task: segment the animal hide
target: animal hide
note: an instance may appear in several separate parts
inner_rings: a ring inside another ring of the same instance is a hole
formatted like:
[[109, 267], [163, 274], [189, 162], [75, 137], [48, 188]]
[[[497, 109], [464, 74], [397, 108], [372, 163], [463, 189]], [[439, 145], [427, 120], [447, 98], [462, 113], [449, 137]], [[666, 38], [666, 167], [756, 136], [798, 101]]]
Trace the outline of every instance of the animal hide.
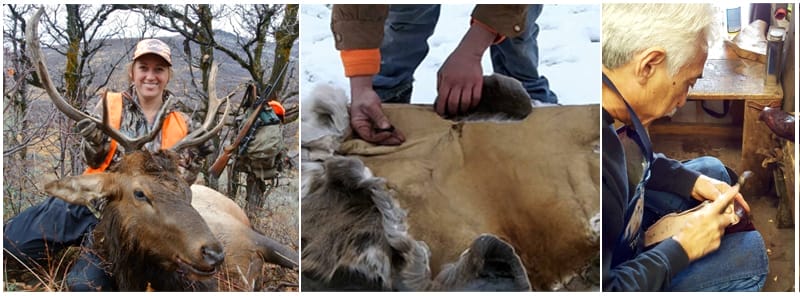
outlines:
[[[599, 158], [599, 105], [534, 108], [528, 117], [520, 121], [451, 121], [440, 117], [428, 106], [383, 104], [383, 110], [394, 126], [406, 135], [406, 142], [399, 146], [376, 146], [359, 139], [348, 138], [340, 145], [334, 145], [337, 154], [358, 158], [377, 176], [383, 178], [400, 208], [407, 212], [408, 233], [429, 247], [431, 274], [438, 274], [445, 264], [459, 260], [460, 251], [469, 248], [475, 239], [487, 232], [510, 244], [522, 260], [533, 289], [542, 290], [557, 289], [589, 264], [595, 264], [599, 251]], [[303, 142], [304, 154], [326, 159], [325, 153], [312, 153], [306, 151], [318, 151], [311, 142]], [[319, 104], [335, 104], [334, 101], [322, 99]], [[330, 138], [347, 136], [330, 132]], [[305, 199], [308, 184], [304, 181], [303, 195]], [[304, 235], [308, 227], [303, 223]]]
[[525, 120], [517, 122], [453, 122], [440, 118], [427, 107], [402, 105], [384, 105], [385, 112], [395, 126], [406, 134], [406, 143], [397, 147], [375, 146], [358, 139], [349, 139], [340, 146], [340, 154], [358, 156], [375, 175], [385, 178], [402, 207], [409, 212], [409, 232], [430, 246], [432, 271], [436, 273], [442, 264], [456, 260], [458, 255], [454, 250], [464, 250], [480, 233], [492, 233], [511, 243], [520, 254], [535, 289], [549, 289], [557, 287], [599, 253], [599, 237], [589, 222], [599, 211], [599, 106], [580, 106], [536, 108]]
[[[310, 226], [304, 229], [302, 236], [303, 274], [308, 276], [302, 280], [305, 289], [370, 290], [423, 290], [430, 282], [430, 273], [427, 262], [429, 254], [426, 245], [413, 239], [407, 234], [406, 213], [397, 206], [396, 202], [385, 189], [384, 180], [372, 176], [356, 158], [334, 157], [324, 162], [324, 167], [310, 169], [309, 175], [314, 175], [302, 203], [303, 225]], [[310, 284], [318, 281], [326, 285]], [[324, 178], [318, 174], [325, 174]]]

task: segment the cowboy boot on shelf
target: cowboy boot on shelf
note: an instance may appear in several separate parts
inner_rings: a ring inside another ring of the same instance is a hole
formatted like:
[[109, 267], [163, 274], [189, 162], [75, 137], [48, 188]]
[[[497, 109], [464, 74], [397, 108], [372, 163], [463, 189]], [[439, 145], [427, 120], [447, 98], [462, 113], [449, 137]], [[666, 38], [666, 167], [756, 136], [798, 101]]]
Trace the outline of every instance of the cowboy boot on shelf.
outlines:
[[778, 108], [764, 107], [759, 116], [759, 120], [763, 121], [771, 131], [781, 138], [794, 142], [795, 138], [794, 132], [795, 118], [794, 116]]

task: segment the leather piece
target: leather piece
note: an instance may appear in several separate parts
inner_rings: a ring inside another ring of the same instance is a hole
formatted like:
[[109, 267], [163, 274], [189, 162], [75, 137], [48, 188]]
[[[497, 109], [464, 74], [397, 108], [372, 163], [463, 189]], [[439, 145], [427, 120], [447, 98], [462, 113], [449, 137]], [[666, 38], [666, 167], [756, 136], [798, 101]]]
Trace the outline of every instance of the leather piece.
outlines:
[[[677, 234], [686, 223], [686, 220], [692, 216], [691, 214], [711, 204], [707, 201], [691, 209], [682, 212], [667, 214], [653, 224], [645, 233], [645, 247], [649, 247], [673, 236]], [[737, 200], [726, 209], [726, 214], [731, 215], [731, 225], [725, 229], [725, 234], [733, 233], [737, 232], [755, 230], [755, 228], [745, 211]]]
[[[692, 213], [701, 209], [711, 204], [708, 200], [691, 209], [682, 212], [667, 214], [657, 221], [646, 230], [645, 235], [645, 247], [649, 247], [653, 245], [677, 234], [686, 223], [686, 219], [690, 218]], [[725, 234], [755, 230], [755, 227], [751, 220], [751, 218], [739, 201], [734, 200], [732, 204], [727, 207], [725, 214], [731, 215], [731, 224], [725, 230]], [[753, 175], [751, 171], [745, 171], [740, 177], [736, 172], [725, 166], [731, 180], [736, 180], [740, 186], [744, 185], [746, 179]]]

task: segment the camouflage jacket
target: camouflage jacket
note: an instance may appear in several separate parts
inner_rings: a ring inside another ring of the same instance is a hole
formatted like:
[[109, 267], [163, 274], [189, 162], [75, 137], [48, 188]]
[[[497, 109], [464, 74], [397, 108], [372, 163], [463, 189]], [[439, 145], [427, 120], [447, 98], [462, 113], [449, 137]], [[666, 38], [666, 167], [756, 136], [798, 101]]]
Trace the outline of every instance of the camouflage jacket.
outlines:
[[[119, 129], [121, 133], [133, 138], [149, 133], [153, 128], [147, 121], [146, 117], [141, 108], [138, 97], [132, 86], [123, 93], [123, 107], [121, 124]], [[98, 167], [104, 160], [107, 156], [110, 148], [110, 139], [106, 135], [106, 140], [99, 144], [95, 144], [85, 139], [82, 140], [81, 146], [86, 164], [92, 167]], [[206, 155], [210, 152], [212, 142], [209, 140], [199, 150], [204, 153], [193, 152], [191, 156], [191, 161], [187, 163], [181, 161], [182, 168], [195, 170], [198, 162]], [[161, 147], [161, 133], [158, 133], [154, 140], [145, 144], [144, 148], [149, 151], [158, 151]], [[179, 112], [186, 122], [190, 132], [200, 127], [201, 123], [192, 121], [191, 117], [182, 112]], [[124, 154], [123, 148], [119, 145], [112, 159], [112, 165], [119, 162]], [[95, 107], [92, 115], [98, 118], [102, 118], [103, 106], [100, 99]], [[170, 91], [165, 91], [164, 102], [173, 95]], [[167, 113], [177, 111], [174, 104], [167, 110]], [[194, 172], [195, 177], [197, 172]]]

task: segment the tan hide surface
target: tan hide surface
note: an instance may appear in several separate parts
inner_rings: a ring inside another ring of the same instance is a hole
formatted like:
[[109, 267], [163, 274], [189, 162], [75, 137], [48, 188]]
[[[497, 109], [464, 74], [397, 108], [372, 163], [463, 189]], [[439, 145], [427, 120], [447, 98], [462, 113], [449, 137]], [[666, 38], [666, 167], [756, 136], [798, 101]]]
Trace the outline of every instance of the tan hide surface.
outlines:
[[431, 271], [436, 275], [444, 263], [457, 261], [460, 254], [480, 233], [492, 233], [511, 243], [524, 262], [534, 289], [553, 289], [599, 254], [599, 235], [590, 225], [590, 219], [599, 213], [599, 105], [535, 108], [528, 118], [519, 122], [478, 122], [456, 123], [439, 117], [430, 106], [398, 105], [384, 104], [384, 109], [393, 124], [406, 135], [407, 142], [397, 147], [373, 146], [361, 140], [346, 140], [339, 150], [346, 155], [358, 155], [376, 176], [385, 178], [403, 208], [408, 209], [409, 234], [431, 246]]
[[255, 285], [260, 285], [261, 270], [264, 260], [258, 255], [253, 242], [247, 235], [251, 232], [250, 222], [245, 213], [234, 201], [217, 191], [205, 186], [195, 184], [191, 186], [193, 194], [192, 205], [200, 214], [216, 237], [224, 246], [225, 258], [220, 276], [227, 279], [222, 281], [219, 287], [220, 291], [234, 290], [253, 291]]

